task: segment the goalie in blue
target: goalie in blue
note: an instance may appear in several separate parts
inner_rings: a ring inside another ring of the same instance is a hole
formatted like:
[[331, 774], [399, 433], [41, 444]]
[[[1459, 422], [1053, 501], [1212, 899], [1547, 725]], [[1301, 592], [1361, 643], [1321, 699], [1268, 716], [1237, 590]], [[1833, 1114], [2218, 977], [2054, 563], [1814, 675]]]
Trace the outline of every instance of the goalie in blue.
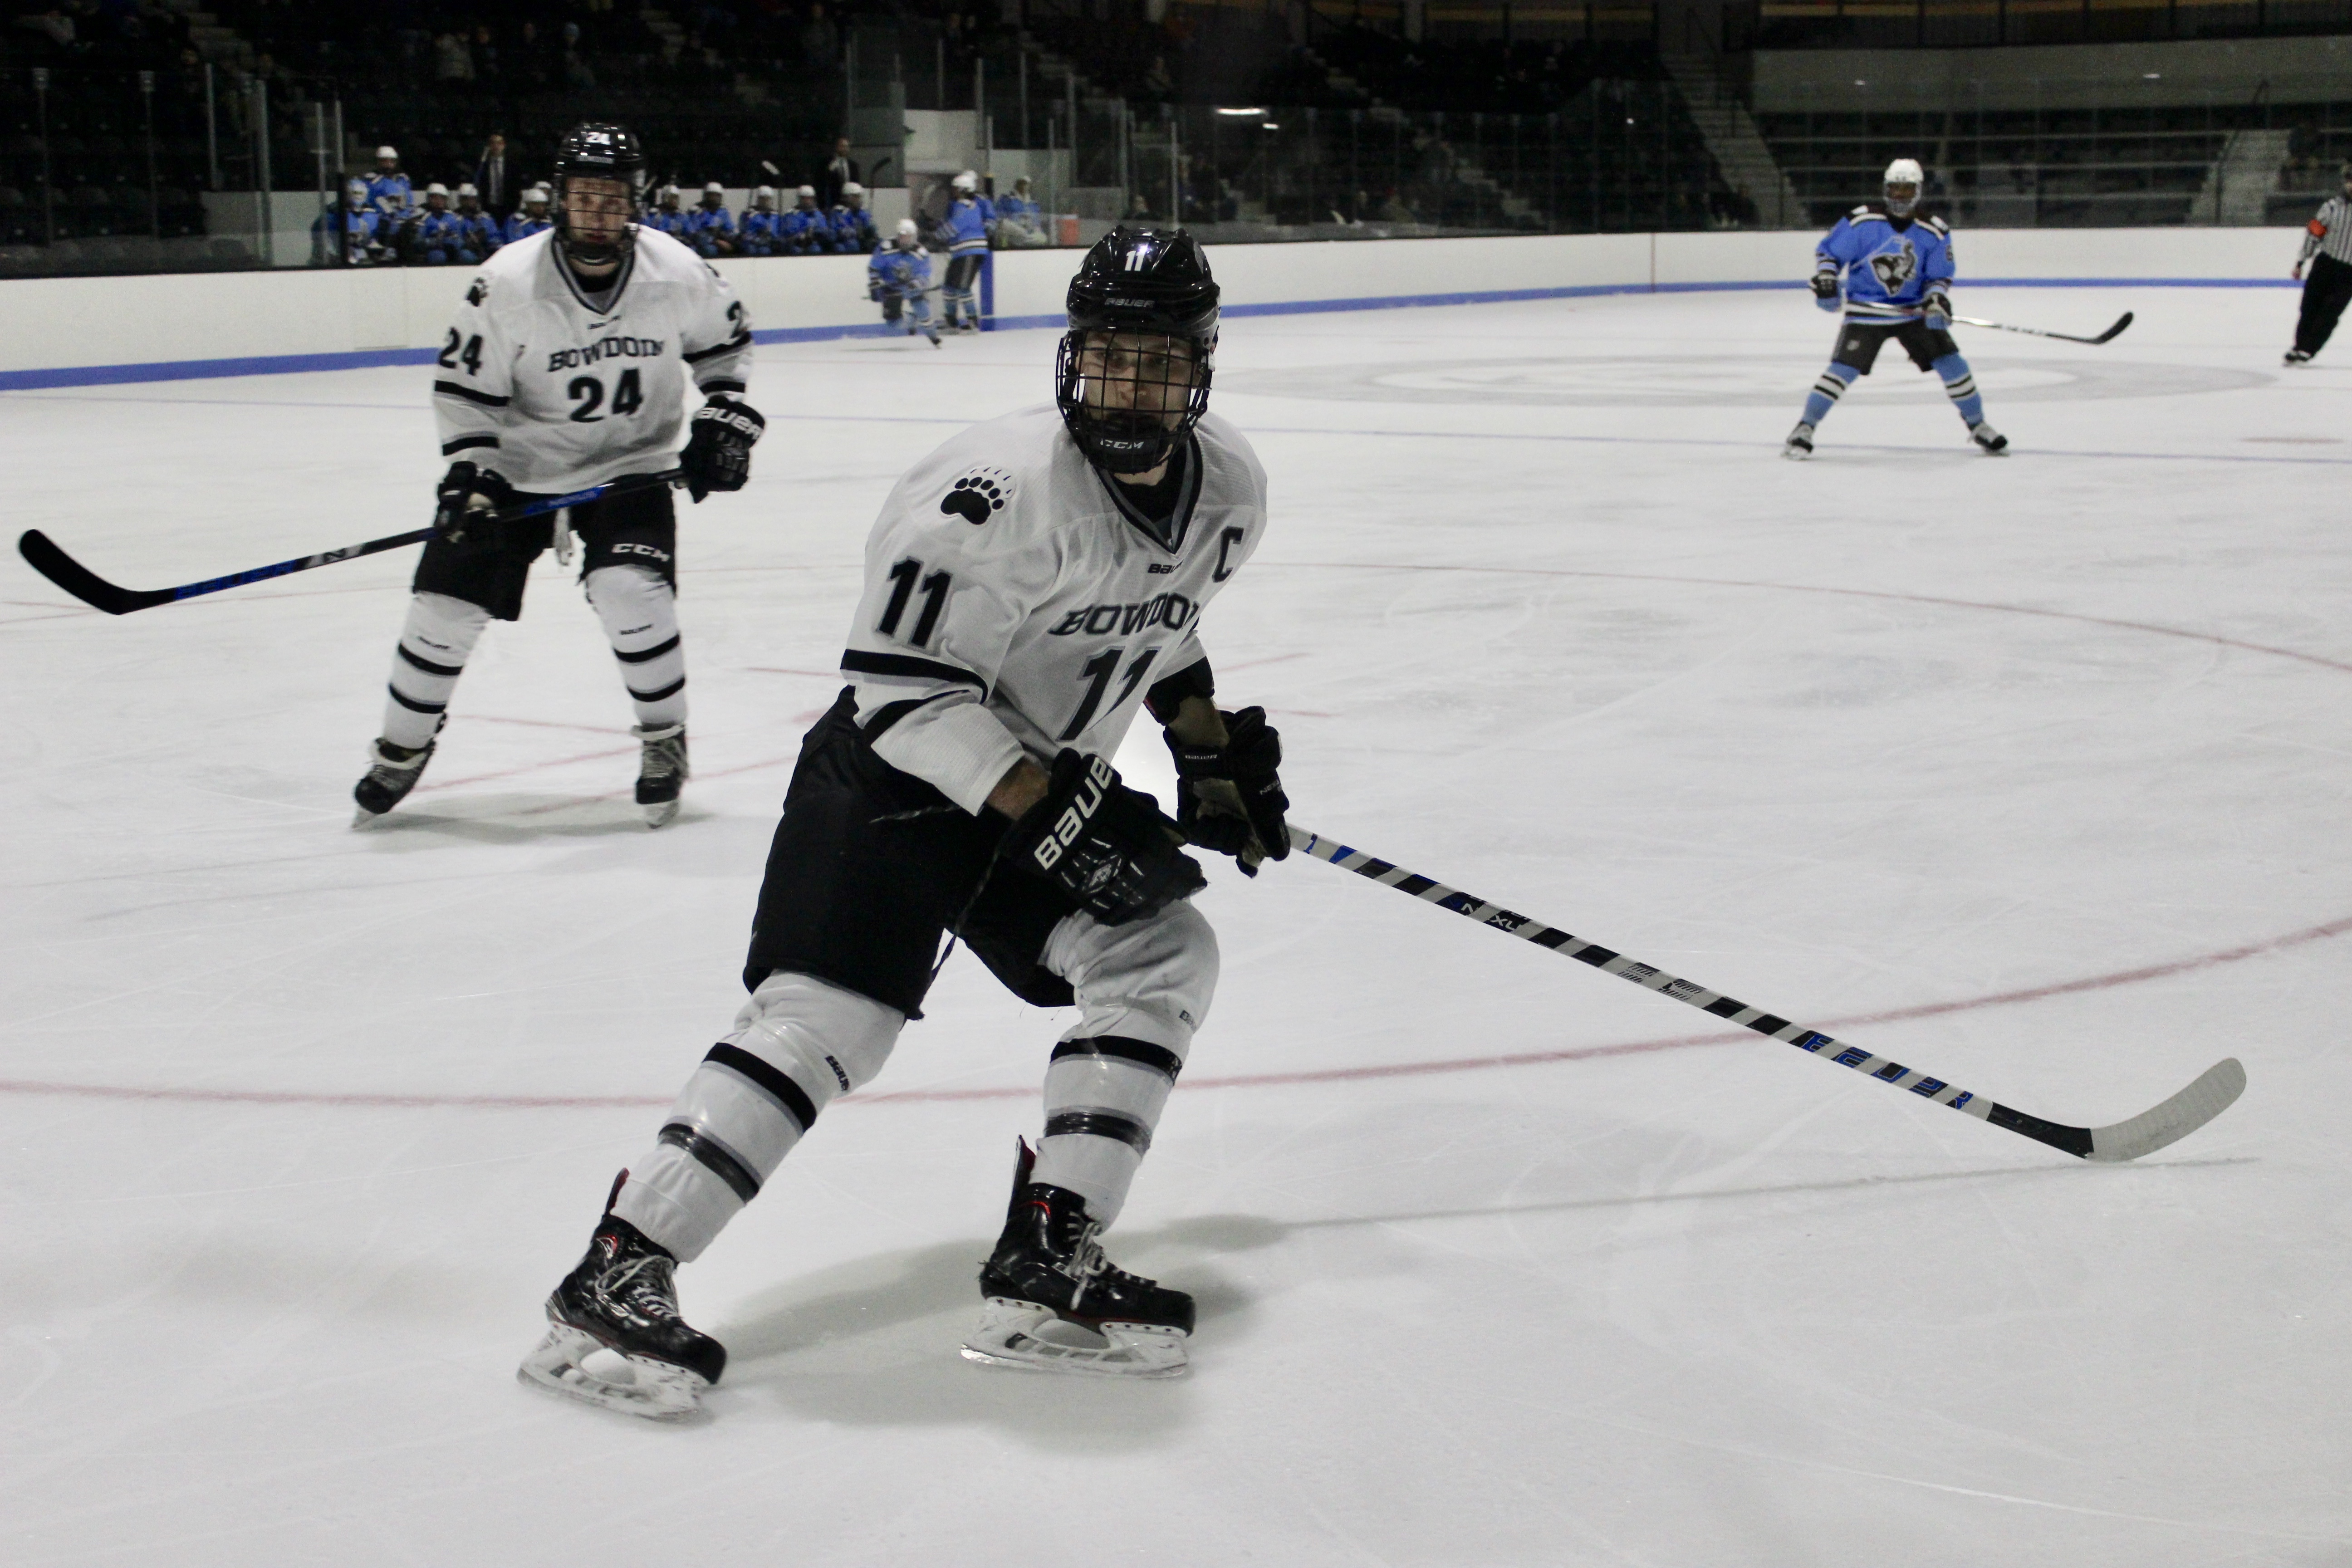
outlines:
[[1818, 247], [1811, 286], [1819, 309], [1844, 312], [1838, 344], [1783, 447], [1783, 457], [1801, 460], [1812, 456], [1816, 426], [1858, 377], [1867, 374], [1888, 338], [1898, 342], [1919, 370], [1937, 373], [1977, 447], [1990, 456], [2003, 453], [2009, 442], [1984, 419], [1983, 406], [1969, 367], [1948, 332], [1951, 315], [1948, 289], [1956, 270], [1948, 229], [1941, 219], [1916, 214], [1924, 180], [1923, 169], [1914, 159], [1896, 159], [1885, 171], [1883, 202], [1864, 205], [1841, 219]]

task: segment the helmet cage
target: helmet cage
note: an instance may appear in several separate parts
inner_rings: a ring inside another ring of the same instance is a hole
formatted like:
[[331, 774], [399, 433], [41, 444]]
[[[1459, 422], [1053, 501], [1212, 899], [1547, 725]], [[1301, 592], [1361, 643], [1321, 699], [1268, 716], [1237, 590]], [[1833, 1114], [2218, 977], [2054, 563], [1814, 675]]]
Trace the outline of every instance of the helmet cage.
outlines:
[[1205, 413], [1213, 374], [1214, 338], [1104, 327], [1070, 329], [1061, 339], [1056, 360], [1056, 404], [1068, 428], [1090, 463], [1112, 474], [1142, 473], [1160, 466]]
[[1160, 466], [1206, 412], [1218, 334], [1220, 293], [1200, 244], [1189, 233], [1119, 226], [1090, 249], [1067, 291], [1067, 324], [1056, 359], [1056, 402], [1066, 425], [1090, 462], [1113, 474], [1141, 473]]
[[[552, 225], [567, 258], [581, 265], [601, 267], [618, 262], [635, 247], [635, 223], [643, 211], [649, 174], [644, 153], [633, 133], [614, 124], [582, 124], [566, 135], [557, 157], [551, 200]], [[617, 239], [603, 242], [585, 240], [572, 232], [570, 183], [575, 179], [594, 179], [619, 183], [625, 190], [626, 211], [620, 223]]]

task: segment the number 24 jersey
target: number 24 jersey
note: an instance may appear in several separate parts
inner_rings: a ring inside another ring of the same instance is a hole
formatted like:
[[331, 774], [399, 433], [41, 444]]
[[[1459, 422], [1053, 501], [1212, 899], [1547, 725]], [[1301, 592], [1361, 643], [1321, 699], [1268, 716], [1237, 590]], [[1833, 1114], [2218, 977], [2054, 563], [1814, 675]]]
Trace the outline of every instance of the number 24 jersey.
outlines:
[[745, 392], [753, 352], [749, 319], [729, 283], [701, 258], [667, 236], [640, 227], [611, 291], [591, 297], [564, 264], [550, 230], [500, 248], [474, 277], [435, 361], [434, 399], [445, 459], [474, 461], [525, 492], [564, 493], [629, 473], [666, 468], [681, 444], [688, 377], [705, 394]]
[[1198, 627], [1205, 607], [1253, 554], [1265, 527], [1265, 473], [1245, 439], [1219, 416], [1204, 415], [1192, 436], [1177, 530], [1166, 543], [1131, 519], [1049, 405], [985, 422], [950, 440], [912, 468], [893, 489], [867, 541], [865, 585], [842, 665], [856, 688], [859, 724], [884, 762], [929, 782], [957, 805], [976, 815], [995, 785], [1023, 756], [1045, 765], [1064, 748], [1113, 756], [1150, 687], [1206, 659]]

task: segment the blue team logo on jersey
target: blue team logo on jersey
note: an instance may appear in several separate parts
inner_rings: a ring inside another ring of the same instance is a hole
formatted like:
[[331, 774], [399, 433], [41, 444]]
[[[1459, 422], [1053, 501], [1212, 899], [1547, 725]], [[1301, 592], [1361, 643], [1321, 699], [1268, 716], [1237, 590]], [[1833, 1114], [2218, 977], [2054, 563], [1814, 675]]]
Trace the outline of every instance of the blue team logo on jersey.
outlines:
[[1898, 239], [1894, 248], [1881, 250], [1869, 258], [1869, 266], [1884, 290], [1890, 296], [1898, 293], [1917, 270], [1917, 255], [1908, 238]]

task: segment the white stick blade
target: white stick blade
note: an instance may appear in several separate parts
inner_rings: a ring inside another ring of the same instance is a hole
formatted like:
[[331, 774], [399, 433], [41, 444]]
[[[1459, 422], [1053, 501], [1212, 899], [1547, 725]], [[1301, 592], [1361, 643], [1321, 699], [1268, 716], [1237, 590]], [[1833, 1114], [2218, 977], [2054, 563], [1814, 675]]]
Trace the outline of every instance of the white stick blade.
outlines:
[[2092, 1130], [2093, 1151], [2086, 1158], [2095, 1163], [2126, 1163], [2166, 1147], [2210, 1121], [2238, 1099], [2247, 1084], [2244, 1069], [2236, 1058], [2223, 1058], [2168, 1100], [2139, 1115], [2108, 1126]]

